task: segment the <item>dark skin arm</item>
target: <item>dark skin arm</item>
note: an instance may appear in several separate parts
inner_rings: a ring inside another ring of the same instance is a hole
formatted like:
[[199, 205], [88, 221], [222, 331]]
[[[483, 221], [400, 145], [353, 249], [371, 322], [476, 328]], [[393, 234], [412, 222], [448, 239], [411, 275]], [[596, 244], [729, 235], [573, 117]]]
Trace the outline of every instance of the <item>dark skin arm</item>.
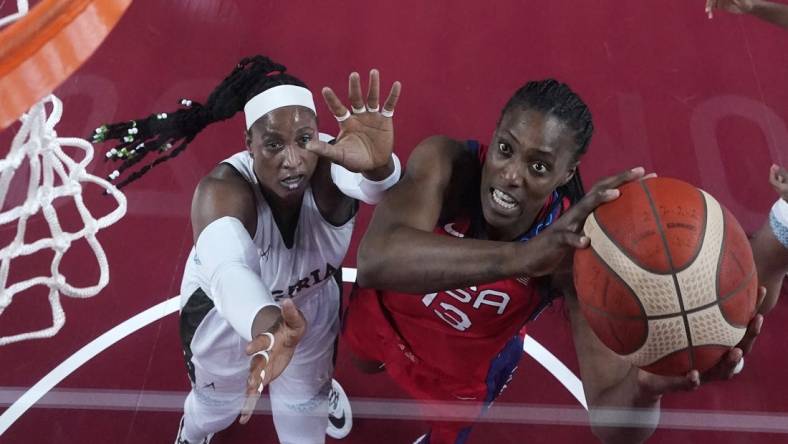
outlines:
[[387, 193], [386, 197], [377, 207], [367, 232], [359, 248], [358, 265], [358, 281], [361, 286], [389, 289], [409, 293], [423, 293], [490, 282], [514, 276], [541, 276], [551, 272], [567, 252], [587, 245], [588, 239], [578, 234], [582, 222], [595, 207], [618, 196], [616, 186], [643, 176], [642, 169], [627, 171], [599, 182], [584, 199], [541, 234], [527, 243], [453, 238], [432, 233], [442, 210], [455, 206], [446, 196], [472, 196], [479, 198], [478, 184], [468, 179], [478, 175], [478, 163], [460, 142], [441, 136], [428, 138], [416, 147], [410, 158], [403, 179]]

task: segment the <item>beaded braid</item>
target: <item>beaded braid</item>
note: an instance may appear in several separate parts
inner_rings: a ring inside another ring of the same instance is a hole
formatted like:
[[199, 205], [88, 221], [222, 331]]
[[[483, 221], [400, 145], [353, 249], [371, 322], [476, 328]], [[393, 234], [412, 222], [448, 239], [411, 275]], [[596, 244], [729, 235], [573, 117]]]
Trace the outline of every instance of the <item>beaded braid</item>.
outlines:
[[307, 87], [302, 81], [286, 73], [286, 67], [262, 55], [242, 59], [228, 76], [213, 90], [204, 104], [188, 99], [181, 99], [182, 108], [170, 113], [164, 112], [152, 114], [143, 119], [106, 124], [99, 127], [91, 137], [94, 144], [111, 140], [119, 140], [118, 144], [105, 153], [106, 159], [121, 162], [117, 169], [107, 176], [112, 181], [119, 178], [125, 171], [141, 162], [149, 153], [159, 153], [158, 157], [126, 177], [115, 186], [121, 188], [138, 179], [154, 167], [181, 154], [204, 128], [213, 123], [228, 119], [243, 109], [244, 105], [254, 96], [272, 87], [280, 85], [294, 85]]

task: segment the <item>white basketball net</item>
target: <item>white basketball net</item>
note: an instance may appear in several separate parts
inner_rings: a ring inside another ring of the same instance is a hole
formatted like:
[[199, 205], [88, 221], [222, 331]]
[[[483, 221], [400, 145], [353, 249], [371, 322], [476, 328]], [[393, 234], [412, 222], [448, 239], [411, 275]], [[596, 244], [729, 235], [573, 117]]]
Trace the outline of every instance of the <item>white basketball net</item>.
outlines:
[[[92, 161], [94, 152], [92, 145], [84, 139], [58, 137], [54, 128], [61, 118], [62, 102], [52, 94], [35, 105], [20, 118], [22, 125], [12, 142], [11, 150], [7, 157], [0, 161], [0, 210], [3, 206], [11, 181], [24, 159], [28, 160], [30, 171], [26, 200], [22, 205], [0, 212], [0, 226], [16, 222], [16, 235], [12, 242], [0, 250], [0, 316], [12, 301], [14, 295], [37, 285], [49, 286], [49, 300], [52, 311], [52, 325], [47, 328], [0, 338], [0, 346], [24, 340], [54, 336], [65, 323], [65, 314], [60, 303], [60, 294], [77, 298], [87, 298], [95, 295], [105, 287], [109, 280], [109, 273], [106, 255], [95, 235], [100, 230], [118, 221], [126, 212], [126, 197], [106, 180], [87, 173], [85, 168]], [[80, 288], [69, 285], [59, 270], [61, 259], [74, 240], [86, 239], [95, 256], [101, 272], [98, 282], [94, 286]], [[49, 276], [39, 276], [7, 286], [10, 264], [14, 258], [33, 254], [44, 249], [55, 250]], [[105, 190], [115, 199], [118, 205], [112, 212], [96, 220], [85, 206], [81, 193], [83, 181], [93, 183]], [[71, 196], [85, 227], [76, 232], [64, 232], [52, 203], [55, 199]], [[52, 237], [41, 238], [30, 244], [23, 243], [28, 219], [40, 211], [44, 214]], [[78, 162], [63, 152], [62, 145], [84, 150], [85, 157]], [[46, 116], [46, 103], [51, 103], [52, 109], [51, 115]], [[55, 185], [56, 176], [63, 184]]]
[[17, 0], [17, 12], [0, 18], [0, 28], [17, 20], [23, 16], [26, 15], [29, 9], [29, 5], [27, 0]]

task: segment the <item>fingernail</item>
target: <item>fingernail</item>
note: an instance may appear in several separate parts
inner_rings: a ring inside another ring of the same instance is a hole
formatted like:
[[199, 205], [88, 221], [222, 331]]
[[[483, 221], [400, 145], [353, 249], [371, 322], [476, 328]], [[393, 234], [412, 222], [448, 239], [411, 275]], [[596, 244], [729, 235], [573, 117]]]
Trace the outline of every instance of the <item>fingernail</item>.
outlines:
[[610, 189], [612, 190], [607, 190], [606, 193], [605, 192], [607, 198], [616, 198], [620, 196], [620, 191], [617, 189]]
[[631, 172], [638, 175], [646, 173], [644, 167], [637, 167], [632, 169], [631, 168]]

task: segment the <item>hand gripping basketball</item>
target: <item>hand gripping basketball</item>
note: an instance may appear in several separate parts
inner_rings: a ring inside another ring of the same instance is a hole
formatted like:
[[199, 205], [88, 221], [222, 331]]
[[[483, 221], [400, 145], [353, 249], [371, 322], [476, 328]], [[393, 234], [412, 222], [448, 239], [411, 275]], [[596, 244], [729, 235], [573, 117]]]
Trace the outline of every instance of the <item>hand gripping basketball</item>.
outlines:
[[599, 205], [616, 199], [619, 195], [618, 187], [628, 182], [644, 178], [644, 171], [643, 167], [637, 167], [603, 179], [597, 182], [587, 194], [547, 229], [526, 243], [528, 247], [528, 254], [524, 257], [527, 262], [526, 268], [529, 276], [542, 276], [551, 273], [557, 269], [567, 254], [578, 248], [585, 248], [589, 246], [589, 239], [583, 235], [581, 230], [586, 219]]
[[282, 303], [282, 315], [270, 332], [257, 336], [247, 347], [246, 351], [248, 355], [253, 355], [250, 361], [250, 375], [247, 381], [246, 400], [242, 409], [239, 422], [243, 425], [247, 423], [251, 416], [264, 387], [281, 374], [285, 369], [291, 360], [297, 345], [306, 331], [306, 320], [291, 300], [287, 299]]

